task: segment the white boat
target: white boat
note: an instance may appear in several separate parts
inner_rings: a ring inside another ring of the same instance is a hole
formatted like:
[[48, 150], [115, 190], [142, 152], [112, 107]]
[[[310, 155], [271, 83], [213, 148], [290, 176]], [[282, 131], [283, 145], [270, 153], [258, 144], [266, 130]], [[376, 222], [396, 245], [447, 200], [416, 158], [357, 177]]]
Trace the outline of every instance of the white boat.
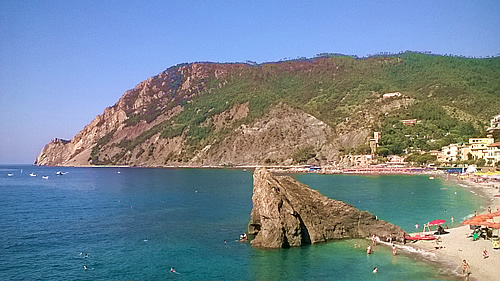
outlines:
[[46, 176], [42, 176], [42, 179], [48, 179], [50, 177]]
[[14, 175], [12, 173], [8, 173], [9, 178], [10, 177]]
[[36, 173], [35, 175], [33, 172], [29, 174], [31, 177], [36, 177]]

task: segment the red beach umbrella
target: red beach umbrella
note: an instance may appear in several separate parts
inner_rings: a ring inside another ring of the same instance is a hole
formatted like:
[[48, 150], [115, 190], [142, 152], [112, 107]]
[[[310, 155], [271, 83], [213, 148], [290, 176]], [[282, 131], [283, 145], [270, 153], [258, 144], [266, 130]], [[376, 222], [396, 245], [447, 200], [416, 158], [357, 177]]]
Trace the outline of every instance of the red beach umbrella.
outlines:
[[434, 220], [428, 224], [429, 226], [440, 225], [445, 223], [445, 220]]

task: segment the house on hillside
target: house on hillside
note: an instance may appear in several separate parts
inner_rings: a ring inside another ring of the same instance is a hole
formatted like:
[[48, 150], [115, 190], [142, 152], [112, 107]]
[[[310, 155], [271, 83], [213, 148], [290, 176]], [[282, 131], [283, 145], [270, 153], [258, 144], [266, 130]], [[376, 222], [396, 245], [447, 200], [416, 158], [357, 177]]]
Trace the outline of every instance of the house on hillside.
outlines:
[[383, 94], [383, 99], [386, 99], [394, 97], [400, 97], [403, 95], [399, 92], [395, 92], [393, 93], [389, 93]]
[[374, 137], [369, 140], [369, 145], [371, 150], [371, 154], [374, 155], [377, 151], [378, 144], [380, 137], [380, 133], [378, 132], [374, 132]]
[[409, 119], [407, 120], [401, 120], [402, 123], [407, 126], [413, 126], [417, 124], [417, 119]]
[[500, 130], [500, 115], [496, 115], [498, 116], [492, 117], [494, 118], [490, 120], [490, 127], [487, 128], [487, 132], [490, 134], [492, 134], [494, 130]]

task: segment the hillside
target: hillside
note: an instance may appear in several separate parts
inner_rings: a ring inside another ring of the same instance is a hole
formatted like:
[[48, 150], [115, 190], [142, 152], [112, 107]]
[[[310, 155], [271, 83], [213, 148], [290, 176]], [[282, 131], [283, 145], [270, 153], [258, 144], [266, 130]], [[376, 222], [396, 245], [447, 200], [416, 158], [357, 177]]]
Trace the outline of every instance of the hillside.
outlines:
[[[291, 164], [299, 162], [320, 163], [332, 163], [338, 160], [339, 154], [362, 147], [376, 130], [382, 132], [382, 144], [389, 153], [401, 153], [406, 146], [428, 148], [482, 134], [489, 119], [498, 113], [500, 106], [500, 58], [475, 59], [414, 53], [406, 53], [360, 59], [347, 56], [327, 55], [314, 58], [263, 64], [195, 63], [174, 66], [126, 91], [115, 105], [106, 109], [70, 141], [55, 139], [45, 146], [36, 161], [37, 165], [108, 165], [169, 166]], [[399, 119], [421, 119], [410, 142], [401, 138], [409, 134], [400, 124]], [[402, 96], [385, 99], [381, 95], [390, 92], [400, 92]]]

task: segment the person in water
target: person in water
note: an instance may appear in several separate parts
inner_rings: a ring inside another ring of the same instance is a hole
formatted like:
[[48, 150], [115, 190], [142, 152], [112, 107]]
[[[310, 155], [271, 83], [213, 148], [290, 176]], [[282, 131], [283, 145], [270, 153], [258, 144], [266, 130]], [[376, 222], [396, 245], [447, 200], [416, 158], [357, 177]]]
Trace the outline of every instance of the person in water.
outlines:
[[394, 256], [398, 255], [397, 254], [397, 250], [395, 245], [393, 243], [392, 248], [393, 257]]
[[246, 240], [247, 239], [247, 235], [245, 231], [244, 233], [240, 235], [240, 240]]
[[175, 269], [172, 267], [171, 266], [170, 272], [175, 273], [176, 273]]
[[379, 272], [378, 271], [378, 268], [376, 267], [375, 266], [372, 272], [375, 273]]
[[367, 250], [367, 254], [371, 254], [372, 250], [372, 249], [371, 245], [368, 245]]

